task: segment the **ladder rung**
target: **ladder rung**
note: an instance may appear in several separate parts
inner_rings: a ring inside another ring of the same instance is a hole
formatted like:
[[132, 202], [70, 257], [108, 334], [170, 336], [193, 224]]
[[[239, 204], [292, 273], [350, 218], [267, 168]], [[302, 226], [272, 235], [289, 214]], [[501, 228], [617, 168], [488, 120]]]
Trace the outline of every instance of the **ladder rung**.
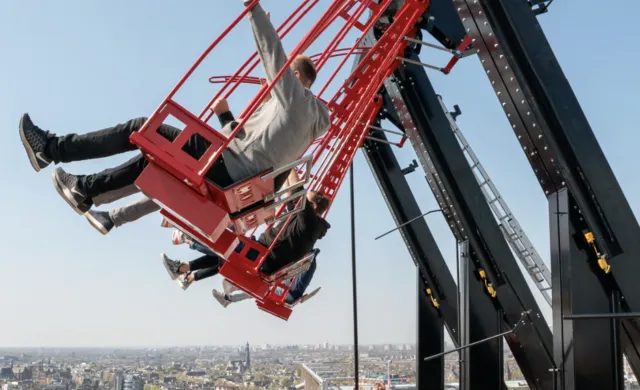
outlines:
[[550, 290], [553, 288], [551, 287], [548, 287], [540, 289], [540, 291], [545, 291]]
[[480, 183], [479, 184], [480, 187], [484, 186], [484, 185], [488, 184], [489, 180], [486, 180]]

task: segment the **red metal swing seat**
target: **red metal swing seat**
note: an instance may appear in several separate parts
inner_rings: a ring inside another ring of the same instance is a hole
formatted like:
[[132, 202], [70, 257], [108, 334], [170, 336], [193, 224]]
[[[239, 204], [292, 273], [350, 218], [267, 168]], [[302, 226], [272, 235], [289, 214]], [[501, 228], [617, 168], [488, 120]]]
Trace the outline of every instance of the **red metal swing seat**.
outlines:
[[[297, 262], [284, 267], [270, 276], [270, 280], [276, 280], [279, 282], [272, 286], [267, 297], [263, 301], [256, 299], [257, 306], [261, 309], [284, 320], [288, 320], [293, 308], [299, 304], [305, 302], [315, 296], [321, 288], [319, 287], [312, 291], [301, 296], [293, 302], [286, 302], [286, 299], [298, 276], [309, 269], [319, 252], [319, 249], [314, 249], [302, 259]], [[239, 290], [237, 286], [226, 278], [223, 282], [225, 291], [231, 286], [229, 292]]]
[[[231, 284], [256, 298], [259, 308], [285, 320], [289, 318], [292, 307], [284, 303], [290, 287], [283, 283], [307, 269], [313, 258], [305, 258], [272, 275], [265, 275], [259, 270], [271, 250], [243, 235], [260, 225], [290, 218], [291, 213], [279, 215], [283, 208], [274, 187], [274, 178], [284, 168], [264, 172], [227, 188], [220, 188], [206, 179], [205, 175], [246, 121], [271, 90], [274, 85], [263, 85], [259, 93], [240, 116], [244, 118], [228, 138], [206, 124], [212, 113], [195, 116], [173, 100], [174, 94], [230, 29], [238, 23], [259, 0], [255, 0], [207, 50], [149, 119], [140, 131], [132, 135], [131, 141], [141, 149], [150, 163], [135, 183], [148, 196], [162, 206], [162, 214], [179, 228], [195, 238], [225, 259], [219, 271]], [[360, 46], [366, 34], [380, 18], [393, 0], [334, 0], [328, 10], [293, 51], [289, 59], [274, 81], [278, 80], [296, 56], [307, 48], [339, 17], [348, 21], [316, 61], [318, 71], [333, 56], [346, 56], [317, 97], [322, 95], [350, 55], [361, 54], [363, 58], [335, 95], [327, 104], [331, 112], [331, 128], [323, 138], [312, 143], [313, 157], [295, 163], [306, 163], [307, 182], [312, 177], [311, 189], [334, 199], [358, 148], [362, 145], [382, 104], [378, 91], [385, 79], [395, 71], [409, 42], [404, 38], [414, 34], [416, 24], [429, 6], [429, 0], [406, 0], [396, 13], [394, 19], [373, 47]], [[224, 78], [225, 86], [212, 100], [220, 96], [227, 86], [235, 83], [226, 97], [243, 81], [260, 84], [260, 79], [248, 75], [259, 63], [256, 53], [232, 76]], [[183, 123], [186, 128], [172, 143], [157, 133], [157, 129], [171, 116]], [[183, 151], [184, 144], [197, 134], [212, 144], [198, 160]], [[292, 19], [294, 25], [318, 1], [305, 0], [279, 29], [286, 35], [293, 26], [284, 28]], [[338, 46], [352, 27], [363, 32], [353, 48], [339, 50]], [[358, 20], [367, 9], [373, 11], [365, 24]], [[275, 294], [279, 287], [284, 294]], [[245, 246], [236, 250], [241, 241]], [[214, 77], [210, 81], [214, 83], [219, 81]], [[322, 161], [316, 166], [325, 151]]]
[[[317, 249], [312, 251], [302, 259], [297, 262], [287, 266], [279, 270], [270, 277], [274, 284], [270, 289], [268, 295], [262, 300], [256, 300], [256, 304], [260, 309], [284, 320], [288, 320], [292, 313], [292, 309], [298, 303], [287, 304], [286, 299], [297, 277], [302, 273], [308, 270], [319, 252]], [[288, 284], [284, 281], [291, 281]]]

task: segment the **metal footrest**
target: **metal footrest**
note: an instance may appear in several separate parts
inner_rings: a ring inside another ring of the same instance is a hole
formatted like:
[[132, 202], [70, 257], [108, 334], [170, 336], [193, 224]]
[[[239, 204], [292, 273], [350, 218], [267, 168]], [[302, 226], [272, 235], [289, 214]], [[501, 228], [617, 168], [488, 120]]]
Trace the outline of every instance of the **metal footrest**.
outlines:
[[216, 242], [229, 226], [231, 221], [227, 212], [207, 198], [189, 188], [175, 177], [154, 163], [150, 163], [138, 178], [135, 183], [142, 192], [161, 206], [167, 213], [173, 221], [179, 220], [183, 226], [212, 242]]
[[258, 308], [270, 314], [287, 321], [292, 314], [292, 310], [284, 305], [278, 304], [272, 301], [268, 300], [263, 302], [259, 301], [256, 302]]
[[219, 271], [220, 275], [224, 277], [231, 284], [238, 289], [243, 291], [260, 301], [265, 299], [269, 292], [271, 286], [263, 280], [260, 276], [254, 275], [239, 267], [231, 259], [235, 256], [235, 252], [229, 256], [230, 261], [225, 261]]

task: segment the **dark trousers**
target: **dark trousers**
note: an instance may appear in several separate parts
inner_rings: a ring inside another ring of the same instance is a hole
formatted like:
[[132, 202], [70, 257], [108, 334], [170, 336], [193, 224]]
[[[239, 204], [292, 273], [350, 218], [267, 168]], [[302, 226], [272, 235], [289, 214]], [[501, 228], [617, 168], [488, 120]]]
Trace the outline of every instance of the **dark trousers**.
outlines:
[[[189, 247], [206, 255], [202, 256], [189, 263], [191, 272], [195, 270], [194, 265], [199, 271], [196, 273], [195, 280], [198, 281], [218, 274], [218, 269], [222, 264], [219, 256], [205, 246], [194, 240]], [[240, 242], [234, 250], [236, 252], [240, 252], [244, 246], [244, 243]], [[257, 260], [257, 255], [248, 254], [247, 258], [253, 261]]]
[[219, 269], [220, 263], [220, 259], [217, 255], [211, 254], [212, 255], [207, 254], [189, 262], [190, 271], [193, 272], [197, 271], [194, 276], [195, 280], [197, 281], [217, 275]]
[[[136, 118], [109, 128], [84, 134], [71, 134], [55, 138], [48, 142], [46, 149], [46, 153], [55, 163], [79, 161], [106, 157], [137, 150], [136, 146], [129, 142], [129, 138], [132, 133], [139, 130], [145, 122], [147, 118]], [[132, 185], [148, 163], [141, 153], [128, 161], [116, 167], [104, 170], [96, 174], [80, 176], [78, 186], [89, 198]], [[207, 174], [207, 178], [223, 188], [233, 184], [221, 157]], [[205, 139], [196, 135], [190, 138], [182, 150], [198, 160], [211, 144]], [[163, 123], [158, 130], [159, 134], [171, 141], [175, 140], [181, 130]]]

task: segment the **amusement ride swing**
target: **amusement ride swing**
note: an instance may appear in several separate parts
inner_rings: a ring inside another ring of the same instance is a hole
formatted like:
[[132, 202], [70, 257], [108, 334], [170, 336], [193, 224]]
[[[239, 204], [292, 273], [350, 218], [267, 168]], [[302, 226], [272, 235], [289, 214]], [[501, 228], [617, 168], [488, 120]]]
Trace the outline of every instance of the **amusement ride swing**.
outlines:
[[[174, 225], [224, 258], [220, 273], [230, 284], [254, 297], [259, 308], [284, 320], [289, 318], [296, 303], [286, 304], [285, 300], [293, 279], [308, 268], [314, 259], [315, 252], [271, 275], [265, 275], [259, 270], [285, 228], [281, 229], [268, 249], [250, 238], [259, 226], [267, 223], [269, 228], [277, 223], [288, 224], [294, 214], [302, 209], [306, 200], [304, 186], [327, 197], [330, 202], [334, 199], [358, 150], [366, 139], [382, 106], [379, 90], [404, 59], [403, 55], [417, 31], [416, 25], [423, 17], [430, 4], [430, 0], [406, 0], [383, 29], [382, 34], [373, 46], [361, 46], [368, 31], [380, 21], [393, 0], [332, 0], [327, 10], [311, 28], [289, 55], [289, 59], [274, 79], [266, 81], [249, 75], [260, 63], [256, 52], [231, 76], [216, 76], [209, 78], [210, 83], [223, 83], [222, 87], [198, 115], [189, 111], [174, 100], [174, 96], [213, 50], [260, 0], [254, 0], [205, 51], [153, 113], [142, 128], [131, 136], [131, 141], [141, 149], [149, 163], [136, 182], [140, 190], [162, 207], [161, 213]], [[302, 158], [282, 167], [276, 167], [223, 189], [205, 178], [206, 174], [282, 76], [296, 57], [310, 47], [325, 30], [339, 19], [347, 20], [329, 43], [325, 51], [312, 57], [319, 73], [331, 57], [344, 57], [317, 95], [319, 100], [352, 54], [362, 56], [361, 60], [331, 99], [325, 102], [331, 114], [331, 127], [325, 135], [311, 143]], [[207, 124], [213, 115], [209, 108], [216, 99], [230, 96], [241, 83], [263, 84], [258, 93], [245, 109], [232, 133], [227, 137]], [[277, 30], [282, 39], [320, 0], [304, 0]], [[181, 134], [172, 142], [158, 134], [156, 129], [171, 116], [186, 125]], [[198, 161], [183, 150], [183, 146], [193, 135], [199, 135], [212, 144]], [[283, 189], [274, 188], [275, 178], [290, 171], [294, 168], [305, 180]], [[471, 41], [466, 38], [442, 72], [449, 73]], [[338, 47], [352, 29], [360, 30], [360, 36], [351, 48]], [[296, 208], [285, 212], [285, 204], [298, 200]], [[368, 10], [369, 15], [365, 23], [359, 21]], [[235, 249], [242, 242], [242, 249]]]

